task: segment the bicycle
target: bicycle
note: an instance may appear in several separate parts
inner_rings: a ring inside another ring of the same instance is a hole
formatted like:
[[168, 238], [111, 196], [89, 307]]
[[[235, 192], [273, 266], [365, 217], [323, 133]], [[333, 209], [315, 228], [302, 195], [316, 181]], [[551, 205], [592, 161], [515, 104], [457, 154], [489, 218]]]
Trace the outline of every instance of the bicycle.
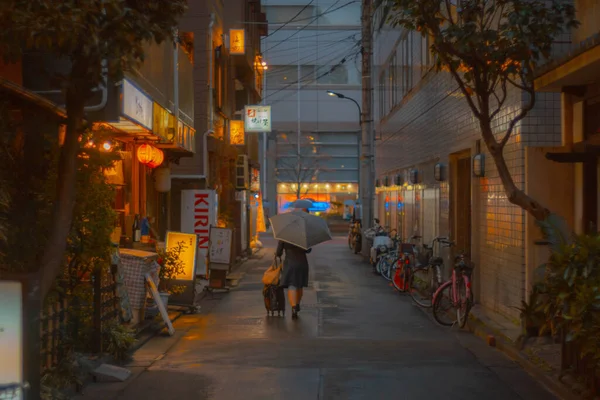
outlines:
[[[473, 302], [471, 287], [472, 287], [471, 278], [473, 267], [466, 260], [466, 255], [463, 252], [454, 258], [454, 266], [452, 272], [451, 279], [440, 286], [435, 293], [433, 297], [433, 315], [435, 319], [440, 325], [451, 326], [458, 322], [460, 329], [464, 327], [468, 318]], [[455, 319], [450, 322], [444, 321], [442, 317], [449, 316], [451, 307], [455, 310]], [[447, 299], [449, 304], [448, 308], [443, 308], [443, 301]]]
[[[443, 258], [438, 256], [434, 256], [435, 244], [437, 243], [446, 247], [450, 246], [447, 237], [435, 237], [432, 241], [430, 246], [423, 244], [423, 248], [427, 251], [421, 254], [415, 246], [417, 253], [416, 257], [419, 259], [419, 262], [413, 269], [409, 283], [409, 292], [413, 300], [418, 305], [424, 308], [428, 308], [432, 307], [434, 293], [443, 283], [442, 273], [444, 265]], [[422, 239], [419, 235], [410, 239]]]

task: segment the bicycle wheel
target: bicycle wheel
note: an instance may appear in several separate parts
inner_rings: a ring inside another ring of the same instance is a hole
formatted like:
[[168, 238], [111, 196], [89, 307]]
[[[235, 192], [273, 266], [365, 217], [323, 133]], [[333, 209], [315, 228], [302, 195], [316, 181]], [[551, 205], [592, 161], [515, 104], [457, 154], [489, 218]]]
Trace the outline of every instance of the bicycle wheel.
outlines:
[[374, 272], [379, 275], [381, 275], [381, 265], [384, 261], [385, 257], [384, 256], [380, 256], [380, 257], [377, 261], [375, 265]]
[[453, 304], [453, 295], [451, 282], [449, 281], [442, 285], [435, 295], [433, 301], [432, 310], [434, 318], [440, 325], [447, 326], [452, 326], [456, 321], [456, 311]]
[[353, 239], [351, 234], [349, 234], [348, 237], [348, 245], [350, 250], [354, 249], [353, 248]]
[[460, 328], [464, 328], [466, 324], [470, 310], [472, 306], [472, 291], [471, 296], [467, 297], [466, 291], [467, 293], [466, 282], [461, 278], [457, 283], [459, 304], [457, 304], [456, 310], [456, 314], [457, 322]]
[[386, 280], [390, 281], [391, 279], [391, 273], [392, 267], [395, 262], [394, 258], [390, 256], [386, 256], [381, 266], [381, 274]]
[[413, 300], [418, 305], [425, 308], [429, 308], [432, 307], [432, 299], [434, 291], [434, 286], [433, 284], [434, 280], [432, 268], [428, 267], [423, 268], [417, 268], [412, 271], [409, 283], [409, 292]]

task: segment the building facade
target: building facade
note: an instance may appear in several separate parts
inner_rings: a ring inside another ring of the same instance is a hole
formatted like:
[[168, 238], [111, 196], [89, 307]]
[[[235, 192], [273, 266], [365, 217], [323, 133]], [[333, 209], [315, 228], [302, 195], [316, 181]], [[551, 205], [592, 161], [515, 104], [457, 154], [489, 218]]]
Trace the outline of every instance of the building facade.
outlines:
[[267, 159], [266, 182], [267, 212], [272, 215], [286, 210], [297, 197], [315, 200], [314, 212], [343, 213], [345, 203], [352, 203], [357, 199], [358, 183], [358, 142], [360, 116], [358, 108], [349, 101], [328, 95], [328, 91], [338, 92], [361, 103], [360, 61], [360, 3], [344, 4], [329, 0], [318, 0], [310, 3], [286, 0], [263, 0], [263, 10], [268, 21], [269, 33], [262, 41], [262, 56], [268, 63], [265, 91], [265, 104], [272, 107], [272, 131], [263, 152]]
[[[173, 229], [179, 229], [181, 214], [181, 191], [191, 189], [213, 189], [217, 195], [218, 209], [217, 224], [235, 229], [235, 254], [239, 255], [248, 248], [254, 234], [251, 230], [255, 221], [257, 208], [250, 185], [240, 187], [235, 184], [237, 165], [242, 161], [249, 183], [251, 173], [255, 174], [260, 168], [257, 137], [251, 134], [238, 136], [232, 135], [231, 128], [242, 118], [244, 106], [259, 103], [262, 95], [263, 69], [260, 54], [260, 37], [266, 34], [265, 18], [259, 1], [229, 0], [189, 1], [187, 12], [180, 24], [180, 29], [190, 33], [195, 38], [193, 80], [191, 87], [194, 94], [195, 106], [193, 119], [198, 131], [195, 146], [196, 152], [193, 157], [181, 160], [180, 164], [173, 167], [173, 188], [171, 196]], [[232, 44], [239, 39], [239, 44]]]
[[577, 234], [589, 233], [597, 230], [600, 216], [598, 175], [599, 175], [598, 153], [600, 142], [600, 59], [600, 41], [597, 36], [600, 31], [600, 6], [597, 2], [585, 0], [575, 0], [575, 5], [577, 14], [576, 18], [582, 24], [572, 32], [573, 45], [568, 54], [539, 71], [536, 86], [542, 92], [559, 92], [561, 97], [562, 123], [560, 148], [550, 149], [546, 154], [546, 158], [558, 163], [571, 174], [568, 190], [569, 200], [559, 212], [572, 222], [574, 230]]
[[[509, 203], [493, 161], [481, 140], [477, 121], [448, 73], [435, 71], [433, 58], [429, 50], [428, 39], [417, 33], [384, 27], [375, 33], [375, 98], [378, 138], [376, 145], [377, 194], [375, 207], [383, 225], [396, 229], [406, 241], [414, 234], [423, 236], [422, 242], [428, 244], [437, 236], [445, 236], [456, 242], [455, 251], [465, 251], [475, 264], [475, 300], [487, 309], [502, 315], [512, 321], [518, 321], [519, 313], [515, 308], [526, 297], [534, 278], [534, 269], [543, 262], [546, 249], [535, 244], [541, 236], [532, 218], [521, 209]], [[504, 150], [506, 160], [516, 185], [551, 209], [560, 208], [569, 200], [563, 189], [569, 180], [568, 170], [545, 159], [545, 149], [560, 146], [561, 109], [560, 95], [555, 93], [539, 93], [537, 99], [537, 105], [518, 126]], [[503, 114], [497, 116], [495, 129], [498, 134], [505, 132], [508, 124], [523, 103], [523, 94], [515, 90], [510, 93]], [[442, 249], [448, 272], [451, 259], [448, 251]], [[545, 183], [550, 180], [554, 183], [550, 188]]]

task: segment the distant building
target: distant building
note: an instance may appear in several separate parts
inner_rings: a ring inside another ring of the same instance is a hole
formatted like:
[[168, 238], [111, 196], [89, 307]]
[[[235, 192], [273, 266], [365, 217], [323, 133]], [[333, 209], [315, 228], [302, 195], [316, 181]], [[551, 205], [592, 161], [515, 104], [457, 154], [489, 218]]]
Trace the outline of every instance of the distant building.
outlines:
[[360, 3], [342, 4], [329, 0], [316, 0], [308, 5], [294, 3], [284, 0], [262, 0], [263, 8], [269, 24], [269, 35], [262, 39], [262, 56], [268, 63], [266, 78], [265, 103], [272, 106], [273, 131], [269, 136], [267, 151], [267, 194], [270, 215], [284, 211], [297, 196], [314, 200], [318, 205], [311, 211], [343, 213], [345, 202], [356, 200], [358, 190], [358, 155], [359, 113], [357, 107], [349, 101], [329, 96], [327, 90], [339, 92], [360, 102], [361, 98], [360, 61]]

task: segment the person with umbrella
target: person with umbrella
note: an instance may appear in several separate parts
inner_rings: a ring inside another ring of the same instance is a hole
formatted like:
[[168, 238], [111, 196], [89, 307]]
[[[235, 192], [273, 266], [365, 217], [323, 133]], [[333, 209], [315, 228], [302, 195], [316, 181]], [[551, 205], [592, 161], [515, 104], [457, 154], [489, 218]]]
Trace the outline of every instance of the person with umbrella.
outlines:
[[304, 288], [308, 286], [309, 268], [306, 254], [310, 253], [312, 246], [331, 239], [331, 235], [325, 221], [321, 218], [309, 214], [307, 208], [300, 211], [295, 211], [290, 213], [280, 214], [271, 218], [271, 222], [275, 239], [279, 240], [278, 246], [275, 255], [280, 258], [285, 254], [280, 282], [280, 286], [288, 289], [288, 300], [292, 309], [292, 318], [297, 319]]

